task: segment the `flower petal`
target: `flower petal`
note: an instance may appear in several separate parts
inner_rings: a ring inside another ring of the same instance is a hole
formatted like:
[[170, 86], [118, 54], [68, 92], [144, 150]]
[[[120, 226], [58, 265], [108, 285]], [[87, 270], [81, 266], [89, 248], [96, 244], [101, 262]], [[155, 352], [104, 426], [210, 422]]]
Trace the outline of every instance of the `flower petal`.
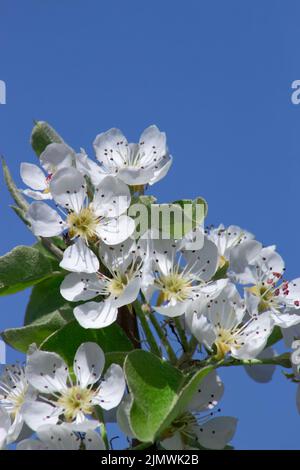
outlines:
[[26, 423], [34, 432], [41, 426], [47, 424], [47, 426], [51, 424], [57, 424], [59, 417], [60, 412], [61, 414], [61, 409], [51, 406], [50, 404], [39, 401], [29, 401], [24, 403], [22, 410], [23, 416]]
[[119, 129], [113, 128], [109, 130], [96, 136], [93, 144], [96, 155], [97, 160], [105, 167], [106, 171], [110, 173], [114, 173], [117, 168], [123, 166], [128, 159], [128, 145], [127, 141], [125, 137]]
[[223, 395], [224, 391], [224, 387], [220, 377], [213, 371], [206, 375], [199, 385], [197, 392], [194, 395], [189, 403], [188, 409], [191, 411], [202, 411], [208, 409], [212, 409], [220, 400]]
[[51, 237], [52, 236], [58, 235], [63, 231], [64, 227], [64, 223], [61, 218], [56, 211], [43, 202], [33, 202], [30, 206], [26, 215], [26, 217], [30, 223], [32, 232], [37, 236]]
[[41, 442], [45, 444], [49, 450], [79, 450], [81, 444], [81, 440], [74, 432], [70, 432], [69, 428], [62, 425], [42, 425], [37, 431], [37, 436]]
[[86, 183], [84, 178], [82, 174], [76, 169], [71, 167], [60, 169], [52, 178], [49, 185], [52, 196], [56, 203], [69, 210], [74, 210], [77, 214], [82, 209], [84, 201], [86, 197]]
[[45, 351], [37, 350], [29, 355], [28, 358], [26, 368], [26, 376], [29, 383], [40, 392], [48, 393], [65, 390], [68, 376], [68, 367], [61, 357], [55, 353]]
[[122, 368], [116, 364], [112, 364], [107, 371], [102, 382], [101, 381], [100, 389], [97, 395], [94, 399], [95, 404], [97, 404], [107, 411], [118, 406], [121, 401], [125, 391], [126, 386], [124, 374]]
[[133, 233], [135, 229], [135, 225], [134, 220], [126, 215], [121, 215], [119, 218], [103, 219], [96, 229], [98, 235], [106, 244], [111, 245], [116, 245], [123, 242], [130, 237]]
[[37, 191], [29, 189], [21, 190], [21, 192], [26, 196], [38, 201], [49, 200], [53, 199], [52, 198], [52, 196], [50, 192], [45, 192]]
[[69, 246], [64, 252], [63, 258], [60, 263], [60, 267], [70, 271], [76, 272], [87, 273], [93, 273], [99, 271], [99, 261], [96, 255], [90, 250], [82, 239], [78, 238], [73, 245]]
[[112, 299], [113, 306], [118, 308], [124, 306], [124, 305], [128, 305], [135, 301], [139, 293], [141, 282], [140, 278], [139, 277], [135, 277], [129, 281], [121, 295], [113, 300]]
[[73, 368], [76, 376], [81, 387], [85, 388], [89, 385], [93, 384], [98, 381], [101, 375], [104, 368], [105, 362], [105, 356], [102, 350], [96, 343], [91, 342], [87, 342], [80, 345], [75, 355]]
[[74, 151], [70, 147], [63, 143], [50, 143], [46, 148], [41, 154], [39, 158], [41, 163], [43, 167], [49, 174], [53, 174], [60, 169], [66, 167], [70, 167], [73, 161]]
[[76, 307], [74, 310], [74, 315], [76, 319], [83, 328], [90, 328], [94, 329], [99, 328], [103, 328], [110, 325], [116, 320], [118, 312], [117, 308], [113, 306], [110, 302], [104, 301], [98, 303], [91, 301]]
[[46, 177], [42, 170], [37, 166], [37, 165], [29, 163], [23, 162], [21, 164], [20, 171], [20, 175], [22, 179], [22, 180], [26, 185], [35, 190], [44, 190], [47, 188]]
[[106, 176], [101, 182], [95, 189], [95, 193], [94, 198], [92, 204], [93, 209], [97, 216], [112, 217], [116, 217], [124, 213], [128, 208], [130, 204], [131, 198], [129, 189], [127, 185], [122, 181], [115, 177], [111, 176]]
[[103, 440], [100, 435], [100, 434], [95, 431], [91, 430], [88, 430], [85, 435], [84, 437], [85, 449], [88, 450], [106, 450], [106, 448]]
[[89, 300], [99, 295], [106, 284], [98, 278], [98, 276], [94, 273], [89, 274], [85, 273], [69, 273], [64, 279], [60, 287], [60, 293], [66, 300], [75, 302], [76, 301], [84, 301]]
[[237, 419], [232, 417], [222, 417], [224, 416], [214, 418], [203, 424], [197, 431], [197, 437], [200, 445], [208, 449], [212, 449], [219, 450], [223, 449], [226, 445], [233, 437], [235, 433], [237, 424]]

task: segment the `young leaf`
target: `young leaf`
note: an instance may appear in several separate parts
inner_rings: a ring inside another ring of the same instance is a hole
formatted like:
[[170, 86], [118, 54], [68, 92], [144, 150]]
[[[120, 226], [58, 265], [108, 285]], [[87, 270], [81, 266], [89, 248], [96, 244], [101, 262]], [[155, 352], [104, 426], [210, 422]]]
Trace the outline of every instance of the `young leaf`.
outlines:
[[[61, 296], [60, 291], [60, 286], [64, 278], [64, 274], [62, 274], [48, 278], [34, 286], [32, 290], [29, 302], [27, 306], [25, 315], [24, 324], [27, 325], [44, 316], [68, 304], [65, 299]], [[73, 308], [69, 305], [69, 308], [72, 312]]]
[[128, 354], [125, 361], [124, 368], [128, 386], [133, 398], [132, 405], [130, 411], [130, 424], [131, 428], [138, 440], [145, 442], [154, 442], [155, 437], [177, 400], [178, 394], [185, 378], [180, 371], [151, 353], [141, 350], [136, 350]]
[[116, 323], [105, 328], [99, 329], [84, 329], [74, 320], [65, 325], [45, 341], [41, 346], [44, 350], [55, 352], [65, 359], [68, 364], [72, 366], [75, 352], [81, 344], [85, 342], [95, 342], [102, 348], [105, 353], [128, 351], [132, 350], [132, 345], [121, 328]]
[[33, 149], [39, 157], [45, 149], [50, 143], [63, 143], [63, 140], [59, 134], [47, 123], [42, 121], [37, 121], [32, 131], [31, 138], [31, 144]]
[[29, 325], [20, 328], [16, 328], [8, 329], [1, 333], [2, 338], [7, 344], [20, 351], [26, 353], [30, 345], [34, 343], [38, 346], [48, 337], [64, 325], [66, 321], [58, 310], [49, 314]]
[[34, 248], [26, 246], [18, 246], [8, 253], [0, 257], [0, 295], [5, 295], [14, 293], [25, 289], [38, 283], [53, 274], [53, 269], [49, 258], [45, 256], [38, 250]]

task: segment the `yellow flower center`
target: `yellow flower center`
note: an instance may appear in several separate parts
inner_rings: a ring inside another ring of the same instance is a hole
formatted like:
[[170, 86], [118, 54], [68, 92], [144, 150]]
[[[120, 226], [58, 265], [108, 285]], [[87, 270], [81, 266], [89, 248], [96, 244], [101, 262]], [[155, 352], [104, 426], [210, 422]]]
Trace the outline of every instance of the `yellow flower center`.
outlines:
[[274, 297], [274, 293], [272, 288], [270, 288], [270, 286], [267, 287], [263, 285], [256, 285], [247, 289], [249, 292], [256, 296], [260, 298], [260, 302], [258, 306], [258, 310], [260, 314], [261, 313], [269, 309], [270, 307], [271, 302]]
[[58, 405], [64, 409], [63, 413], [67, 421], [73, 421], [79, 413], [88, 414], [92, 414], [93, 410], [92, 400], [94, 393], [92, 390], [86, 388], [84, 389], [78, 386], [73, 386], [64, 392], [58, 400]]
[[217, 331], [217, 337], [214, 343], [217, 351], [215, 356], [216, 360], [220, 360], [224, 358], [226, 354], [230, 351], [232, 346], [233, 346], [234, 344], [235, 348], [239, 348], [239, 346], [236, 341], [233, 332], [229, 330], [226, 330], [222, 328], [218, 328]]
[[128, 282], [127, 278], [119, 274], [112, 279], [111, 280], [108, 286], [108, 292], [114, 296], [120, 296], [123, 292]]
[[99, 219], [90, 207], [86, 207], [88, 208], [84, 208], [78, 213], [73, 212], [68, 215], [67, 221], [69, 228], [69, 234], [71, 238], [78, 236], [82, 237], [87, 241], [94, 241], [97, 237], [96, 229], [99, 222]]
[[25, 382], [23, 385], [11, 390], [11, 392], [7, 395], [6, 400], [12, 403], [12, 409], [10, 412], [13, 419], [17, 415], [21, 408], [25, 400], [25, 396], [27, 392], [28, 386]]
[[176, 300], [177, 301], [184, 301], [189, 297], [190, 293], [191, 281], [185, 278], [179, 273], [174, 272], [166, 276], [161, 276], [157, 281], [159, 288], [161, 292], [158, 301], [158, 305], [166, 301]]

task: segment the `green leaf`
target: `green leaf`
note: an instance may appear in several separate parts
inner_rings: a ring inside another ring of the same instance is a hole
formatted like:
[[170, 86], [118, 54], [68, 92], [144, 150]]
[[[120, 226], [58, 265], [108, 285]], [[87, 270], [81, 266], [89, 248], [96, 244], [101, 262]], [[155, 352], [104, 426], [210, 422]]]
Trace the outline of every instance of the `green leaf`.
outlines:
[[128, 354], [125, 361], [124, 368], [129, 389], [133, 399], [130, 411], [130, 426], [137, 439], [143, 442], [153, 442], [166, 417], [171, 411], [177, 400], [179, 390], [184, 380], [184, 376], [180, 371], [151, 353], [141, 350], [136, 350]]
[[20, 208], [23, 212], [16, 215], [22, 216], [21, 215], [21, 214], [24, 216], [28, 209], [29, 205], [17, 187], [11, 175], [7, 165], [3, 157], [2, 158], [2, 163], [4, 178], [5, 182], [10, 193], [16, 203], [18, 208]]
[[154, 442], [171, 424], [176, 418], [185, 412], [186, 408], [194, 394], [197, 390], [201, 381], [213, 368], [213, 366], [206, 367], [196, 372], [191, 378], [187, 379], [182, 372], [151, 353], [141, 350], [136, 350], [128, 354], [125, 360], [124, 368], [129, 389], [133, 399], [129, 414], [130, 426], [137, 439], [143, 442]]
[[75, 353], [79, 346], [84, 342], [95, 342], [102, 348], [105, 353], [109, 352], [124, 352], [132, 350], [133, 346], [121, 328], [116, 323], [105, 328], [99, 329], [84, 329], [74, 320], [65, 325], [45, 341], [41, 346], [44, 350], [55, 352], [61, 356], [70, 365], [72, 365]]
[[60, 286], [64, 278], [64, 274], [61, 274], [44, 280], [39, 283], [33, 287], [28, 305], [27, 306], [25, 315], [24, 324], [27, 325], [44, 316], [62, 307], [67, 305], [71, 312], [73, 311], [73, 307], [67, 304], [66, 300], [61, 296], [60, 291]]
[[42, 121], [36, 122], [31, 135], [31, 144], [33, 149], [39, 157], [47, 146], [52, 143], [62, 143], [64, 142], [61, 136], [46, 122]]
[[25, 289], [38, 283], [53, 274], [53, 269], [51, 263], [47, 257], [43, 255], [40, 251], [34, 248], [26, 246], [18, 246], [11, 251], [0, 258], [0, 295], [5, 295], [14, 293]]
[[44, 317], [29, 325], [19, 328], [8, 329], [1, 333], [3, 340], [8, 344], [14, 348], [24, 353], [28, 352], [27, 351], [29, 346], [34, 343], [38, 346], [48, 337], [53, 334], [56, 330], [60, 329], [66, 322], [66, 321], [58, 310]]
[[270, 336], [269, 337], [265, 348], [267, 348], [274, 345], [275, 344], [283, 338], [282, 333], [280, 327], [276, 325], [273, 330]]
[[128, 354], [128, 351], [124, 352], [125, 351], [116, 351], [112, 352], [109, 352], [105, 354], [106, 361], [105, 362], [105, 370], [107, 370], [111, 364], [118, 364], [122, 367], [123, 367], [125, 360]]

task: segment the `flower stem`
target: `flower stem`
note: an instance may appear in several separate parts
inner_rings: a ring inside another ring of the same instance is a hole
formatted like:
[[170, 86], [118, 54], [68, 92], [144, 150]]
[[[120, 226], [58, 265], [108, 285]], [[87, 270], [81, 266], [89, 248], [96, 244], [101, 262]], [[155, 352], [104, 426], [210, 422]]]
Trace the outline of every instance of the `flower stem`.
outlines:
[[159, 357], [161, 357], [161, 353], [160, 349], [157, 344], [154, 336], [149, 325], [148, 320], [140, 305], [139, 301], [135, 301], [134, 304], [134, 309], [138, 318], [139, 318], [142, 327], [150, 347], [152, 353], [158, 356]]
[[167, 353], [171, 362], [171, 363], [175, 364], [177, 361], [177, 357], [170, 344], [161, 327], [155, 315], [156, 314], [152, 312], [149, 314], [149, 318], [152, 324]]
[[180, 320], [178, 317], [173, 319], [181, 342], [182, 347], [185, 353], [186, 352], [187, 352], [189, 348], [189, 345], [185, 331], [181, 324]]

